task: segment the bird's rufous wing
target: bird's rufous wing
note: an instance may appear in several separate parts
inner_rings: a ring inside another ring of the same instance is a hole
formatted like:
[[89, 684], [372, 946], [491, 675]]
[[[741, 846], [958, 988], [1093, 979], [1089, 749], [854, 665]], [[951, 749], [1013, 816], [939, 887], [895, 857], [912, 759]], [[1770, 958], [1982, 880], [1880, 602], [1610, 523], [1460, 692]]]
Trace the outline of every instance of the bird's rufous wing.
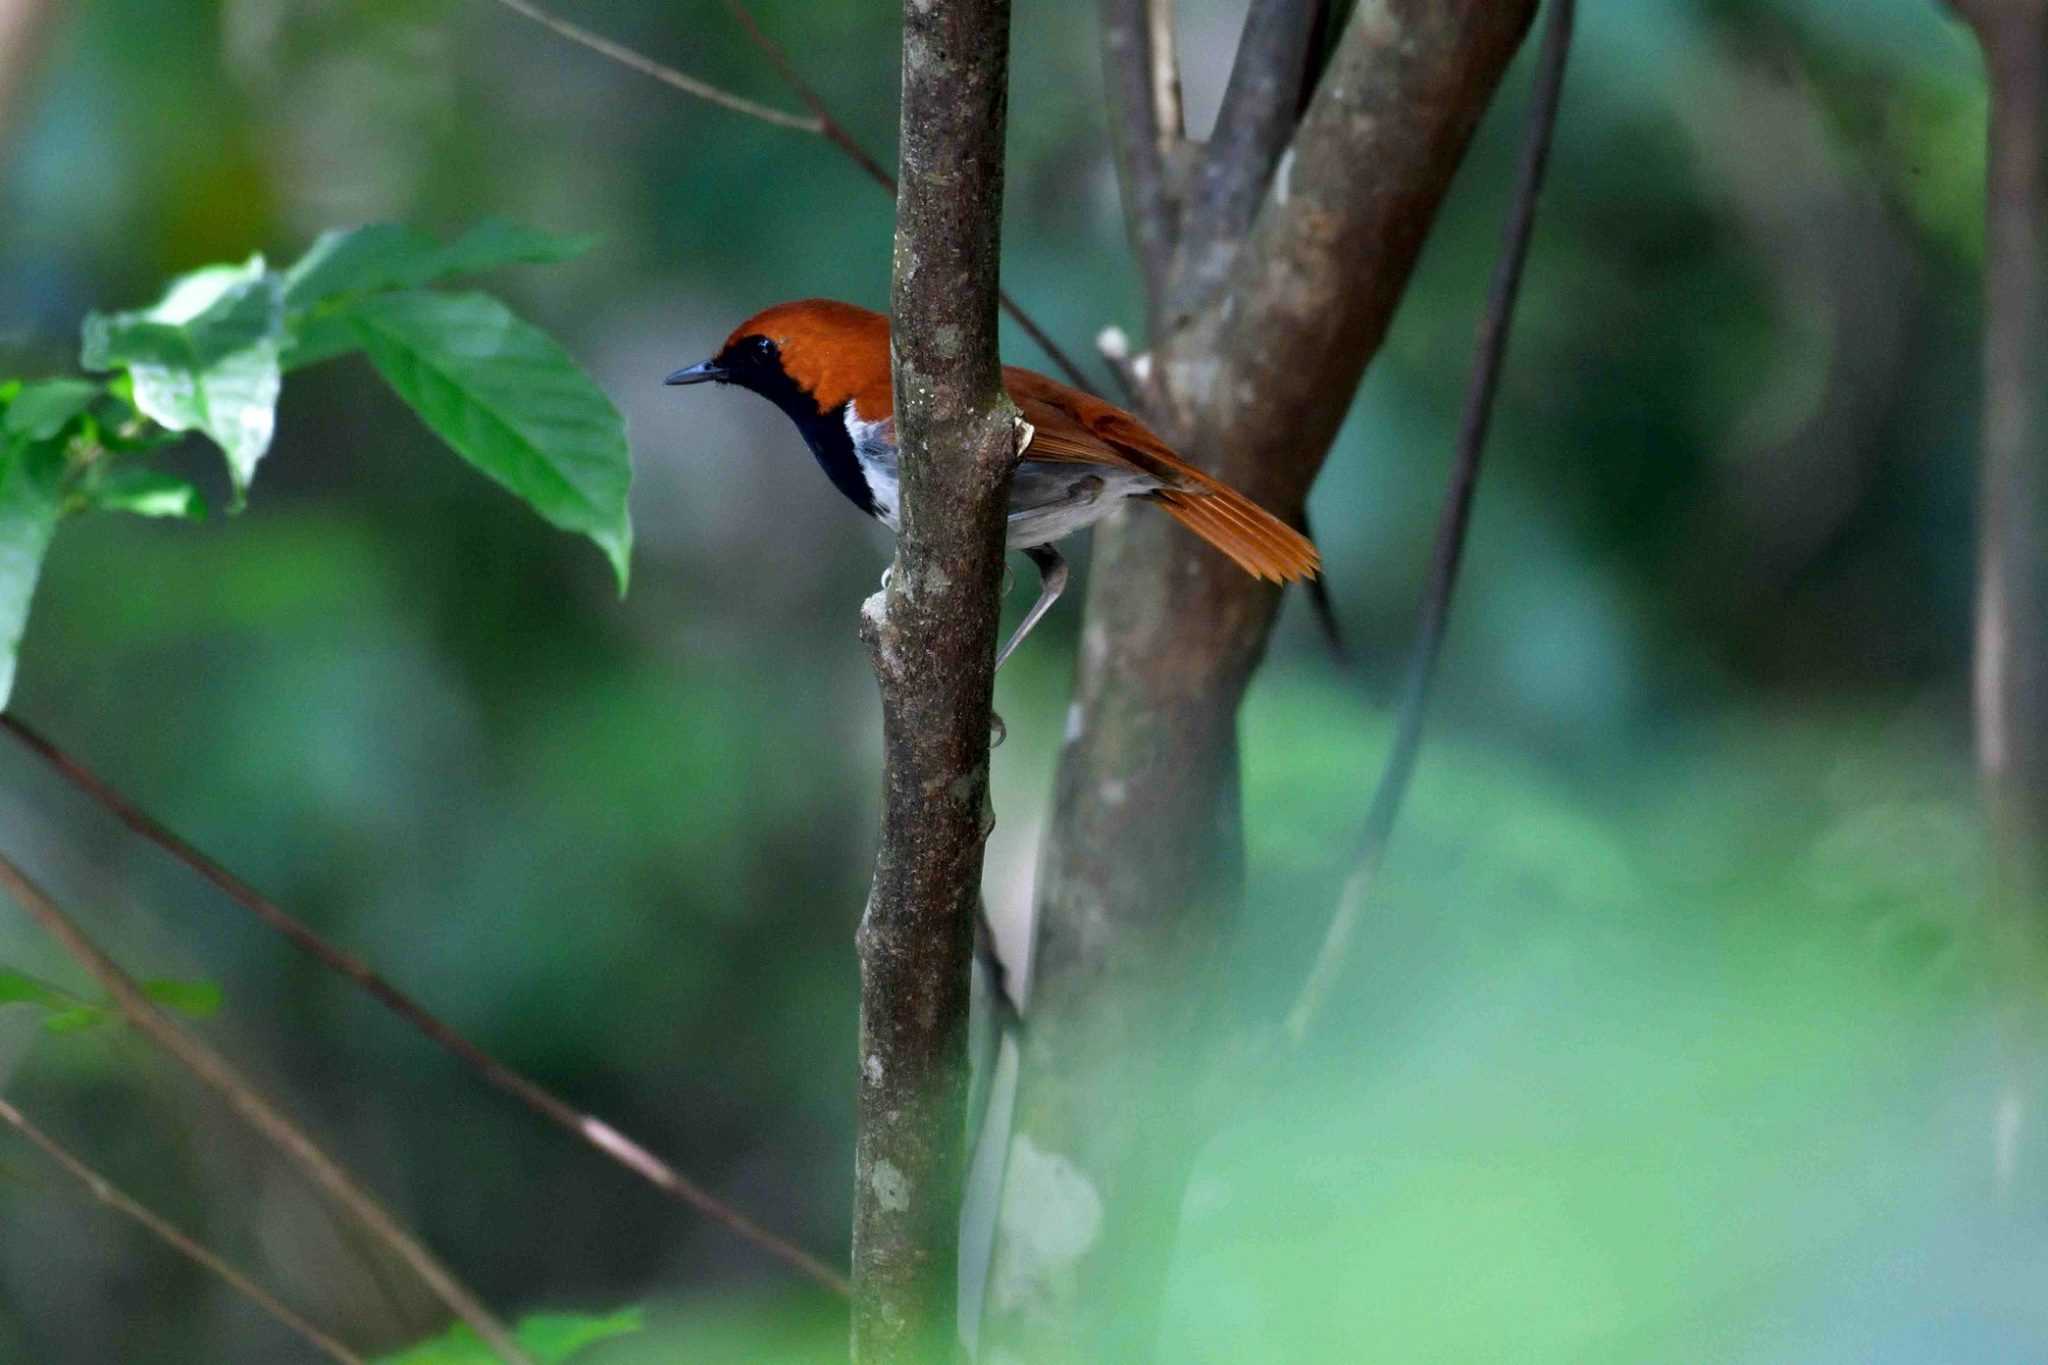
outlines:
[[1319, 571], [1319, 553], [1306, 537], [1224, 483], [1182, 459], [1135, 416], [1108, 403], [1029, 370], [1004, 367], [1005, 387], [1024, 418], [1034, 429], [1026, 459], [1112, 466], [1135, 470], [1158, 479], [1162, 487], [1153, 496], [1169, 514], [1256, 577], [1283, 582], [1313, 576]]

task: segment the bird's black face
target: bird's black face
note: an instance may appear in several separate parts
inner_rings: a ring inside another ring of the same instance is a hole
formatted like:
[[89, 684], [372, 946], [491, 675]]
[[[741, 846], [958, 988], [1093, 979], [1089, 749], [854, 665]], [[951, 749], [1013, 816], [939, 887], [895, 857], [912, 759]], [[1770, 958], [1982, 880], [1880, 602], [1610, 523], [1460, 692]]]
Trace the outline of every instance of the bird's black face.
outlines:
[[713, 359], [670, 373], [664, 383], [675, 386], [712, 382], [737, 384], [772, 398], [788, 383], [775, 343], [764, 336], [750, 335], [734, 339]]
[[765, 336], [750, 334], [735, 338], [714, 358], [668, 375], [667, 385], [687, 385], [711, 382], [738, 385], [769, 399], [795, 423], [818, 463], [836, 487], [862, 511], [874, 516], [877, 506], [854, 451], [845, 419], [846, 402], [825, 410], [816, 397], [788, 374], [776, 342]]

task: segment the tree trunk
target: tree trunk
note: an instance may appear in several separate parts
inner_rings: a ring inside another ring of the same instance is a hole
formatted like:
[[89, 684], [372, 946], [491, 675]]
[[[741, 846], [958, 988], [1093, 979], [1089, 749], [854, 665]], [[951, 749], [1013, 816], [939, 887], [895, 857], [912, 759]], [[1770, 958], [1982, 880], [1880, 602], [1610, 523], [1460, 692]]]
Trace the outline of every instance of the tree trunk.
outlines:
[[[1111, 518], [1098, 533], [1073, 702], [1037, 888], [1038, 946], [986, 1332], [1007, 1355], [1026, 1360], [1143, 1359], [1151, 1353], [1184, 1184], [1206, 1125], [1175, 1100], [1218, 1051], [1221, 949], [1244, 899], [1236, 712], [1267, 640], [1279, 596], [1145, 508]], [[1390, 0], [1359, 6], [1285, 151], [1221, 131], [1212, 143], [1258, 158], [1256, 215], [1215, 292], [1188, 311], [1151, 306], [1174, 330], [1153, 340], [1151, 419], [1188, 454], [1282, 516], [1298, 513], [1389, 321], [1471, 134], [1529, 24], [1535, 0]], [[1204, 245], [1196, 273], [1212, 268], [1215, 237], [1194, 224], [1184, 235]], [[1126, 163], [1147, 155], [1141, 134], [1121, 134]], [[1245, 51], [1287, 55], [1289, 43], [1247, 41]], [[1160, 195], [1126, 200], [1135, 212], [1157, 212]], [[1247, 117], [1265, 117], [1275, 102], [1246, 98]], [[1129, 0], [1108, 0], [1104, 21], [1115, 24]], [[1158, 240], [1157, 225], [1137, 225], [1134, 241]], [[1112, 60], [1143, 45], [1105, 43]], [[1111, 72], [1112, 91], [1137, 88]]]
[[865, 604], [862, 616], [882, 694], [885, 768], [883, 829], [870, 898], [856, 939], [862, 974], [853, 1251], [853, 1356], [860, 1363], [948, 1358], [955, 1350], [957, 1227], [964, 1167], [965, 1050], [971, 946], [985, 839], [992, 822], [988, 794], [992, 677], [1001, 588], [1006, 493], [1015, 453], [1014, 411], [1003, 393], [995, 336], [1009, 17], [1008, 0], [905, 0], [901, 148], [893, 299], [894, 414], [901, 451], [903, 521], [888, 585]]
[[[2007, 899], [2038, 914], [2048, 886], [2048, 276], [2041, 259], [2048, 238], [2048, 6], [2038, 0], [1981, 0], [1962, 7], [1979, 31], [1991, 94], [1986, 225], [1985, 412], [1979, 494], [1979, 539], [1974, 682], [1977, 754]], [[2029, 933], [2039, 939], [2048, 925], [2034, 924]]]

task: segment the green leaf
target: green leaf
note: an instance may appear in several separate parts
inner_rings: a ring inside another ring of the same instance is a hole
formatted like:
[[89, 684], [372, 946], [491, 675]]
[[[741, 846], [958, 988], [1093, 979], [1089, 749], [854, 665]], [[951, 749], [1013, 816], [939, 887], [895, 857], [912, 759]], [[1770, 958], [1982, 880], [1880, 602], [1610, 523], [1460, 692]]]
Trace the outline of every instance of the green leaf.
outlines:
[[343, 313], [331, 313], [318, 316], [290, 320], [291, 335], [280, 357], [281, 367], [289, 373], [354, 351], [361, 345], [357, 333]]
[[[590, 1346], [638, 1332], [644, 1328], [639, 1308], [628, 1308], [609, 1315], [534, 1314], [519, 1322], [514, 1334], [520, 1345], [541, 1365], [564, 1365]], [[378, 1365], [496, 1365], [498, 1358], [476, 1335], [468, 1325], [459, 1323], [440, 1335], [380, 1361]]]
[[[110, 1004], [89, 1001], [24, 972], [12, 969], [0, 969], [0, 1007], [9, 1004], [31, 1004], [47, 1011], [42, 1026], [53, 1034], [75, 1034], [120, 1018]], [[219, 1010], [223, 997], [221, 988], [214, 982], [154, 978], [140, 983], [145, 996], [158, 1004], [195, 1018], [209, 1017]]]
[[222, 988], [216, 983], [202, 980], [152, 979], [141, 982], [142, 993], [153, 1002], [194, 1018], [207, 1018], [218, 1012], [223, 1000]]
[[108, 1022], [114, 1015], [105, 1007], [87, 1004], [83, 1004], [62, 1011], [49, 1014], [43, 1021], [43, 1028], [51, 1034], [68, 1035], [84, 1032]]
[[11, 1004], [28, 1004], [37, 1005], [49, 1010], [69, 1010], [80, 1003], [77, 998], [66, 991], [25, 972], [9, 968], [0, 968], [0, 1006]]
[[284, 282], [286, 308], [297, 311], [327, 299], [391, 289], [411, 289], [439, 280], [520, 263], [551, 263], [570, 259], [588, 249], [596, 238], [557, 236], [495, 219], [486, 219], [458, 240], [446, 245], [423, 233], [401, 224], [384, 223], [322, 233], [305, 255], [286, 272]]
[[485, 295], [408, 292], [367, 297], [348, 313], [375, 368], [428, 425], [466, 459], [528, 503], [543, 518], [559, 528], [589, 536], [610, 558], [623, 595], [627, 583], [631, 539], [628, 500], [631, 469], [623, 419], [607, 398], [554, 341]]
[[289, 310], [304, 309], [322, 300], [348, 294], [404, 286], [443, 250], [441, 244], [412, 228], [400, 224], [384, 223], [349, 229], [334, 229], [321, 233], [304, 256], [284, 273], [284, 303]]
[[50, 443], [30, 444], [18, 439], [0, 446], [0, 710], [4, 710], [11, 692], [17, 659], [42, 561], [60, 517], [61, 505], [57, 490], [57, 471], [61, 469], [62, 451]]
[[106, 470], [90, 488], [90, 500], [95, 508], [123, 511], [146, 517], [174, 517], [195, 520], [203, 519], [207, 508], [197, 488], [181, 478], [122, 462]]
[[436, 278], [476, 273], [510, 264], [552, 264], [576, 258], [596, 244], [598, 237], [590, 234], [560, 236], [495, 218], [486, 218], [446, 248], [438, 264]]
[[103, 384], [82, 380], [61, 378], [22, 384], [7, 407], [2, 429], [8, 435], [39, 441], [54, 438], [105, 391]]
[[180, 277], [155, 306], [138, 311], [86, 317], [81, 363], [90, 371], [125, 368], [131, 377], [136, 409], [171, 431], [199, 430], [215, 441], [226, 455], [237, 506], [272, 438], [281, 375], [280, 352], [284, 338], [282, 288], [257, 255], [241, 266], [214, 266]]

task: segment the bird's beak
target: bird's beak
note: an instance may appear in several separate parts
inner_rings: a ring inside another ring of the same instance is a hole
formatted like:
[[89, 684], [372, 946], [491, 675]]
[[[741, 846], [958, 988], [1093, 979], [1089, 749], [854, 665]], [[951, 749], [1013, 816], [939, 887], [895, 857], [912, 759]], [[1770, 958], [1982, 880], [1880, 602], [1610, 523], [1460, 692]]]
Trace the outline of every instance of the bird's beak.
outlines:
[[727, 371], [713, 360], [709, 360], [671, 373], [664, 381], [666, 385], [673, 386], [687, 385], [718, 381], [723, 382], [727, 377]]

